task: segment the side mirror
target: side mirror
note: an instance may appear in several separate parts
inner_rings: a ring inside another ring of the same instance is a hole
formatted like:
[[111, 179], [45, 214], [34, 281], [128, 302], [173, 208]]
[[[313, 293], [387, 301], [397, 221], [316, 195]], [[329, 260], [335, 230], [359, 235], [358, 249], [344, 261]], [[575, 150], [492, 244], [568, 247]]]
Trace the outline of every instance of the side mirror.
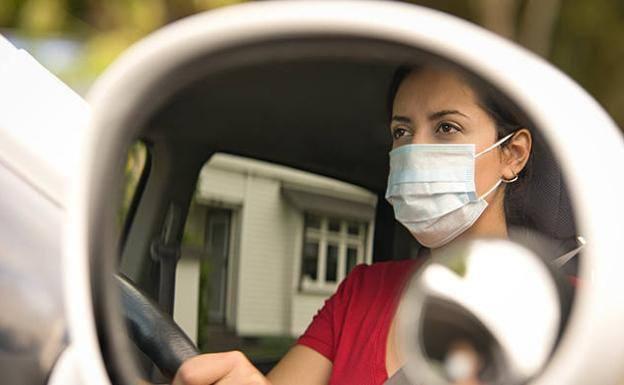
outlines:
[[530, 250], [510, 241], [490, 239], [473, 241], [460, 248], [447, 249], [422, 266], [407, 287], [399, 309], [399, 343], [407, 362], [404, 370], [411, 383], [441, 384], [472, 383], [507, 384], [523, 384], [536, 376], [545, 365], [554, 349], [567, 319], [572, 299], [572, 293], [563, 276]]
[[[614, 166], [624, 163], [624, 147], [620, 131], [597, 103], [575, 83], [547, 63], [508, 42], [473, 25], [438, 12], [393, 2], [372, 1], [308, 2], [257, 2], [189, 18], [166, 27], [131, 48], [98, 81], [89, 94], [93, 115], [71, 201], [68, 205], [65, 276], [82, 278], [71, 282], [72, 305], [67, 310], [71, 341], [76, 347], [79, 368], [102, 383], [135, 383], [138, 376], [134, 363], [128, 358], [119, 298], [112, 279], [116, 260], [115, 215], [111, 203], [122, 180], [121, 161], [133, 139], [147, 137], [160, 145], [163, 160], [171, 156], [172, 141], [189, 154], [191, 149], [227, 152], [300, 168], [353, 183], [383, 193], [385, 187], [387, 144], [381, 136], [384, 121], [383, 102], [359, 98], [387, 89], [386, 69], [406, 63], [442, 63], [461, 68], [495, 89], [535, 123], [561, 169], [567, 187], [575, 193], [571, 200], [579, 232], [588, 240], [578, 272], [584, 287], [575, 294], [574, 306], [561, 341], [557, 342], [565, 316], [556, 277], [534, 256], [514, 246], [477, 242], [463, 258], [466, 276], [457, 275], [442, 258], [430, 262], [418, 278], [425, 295], [411, 305], [423, 315], [405, 341], [427, 329], [431, 306], [464, 313], [449, 313], [448, 319], [466, 320], [466, 328], [456, 327], [475, 344], [483, 339], [500, 351], [501, 361], [487, 360], [483, 374], [510, 384], [530, 381], [533, 385], [614, 383], [622, 374], [624, 304], [616, 294], [623, 290], [621, 246], [624, 180], [613, 176]], [[415, 345], [412, 363], [434, 374], [435, 358], [444, 357], [452, 341]], [[445, 284], [462, 287], [453, 297], [443, 297]], [[484, 259], [493, 263], [474, 280], [471, 272], [479, 269]], [[526, 196], [530, 203], [551, 203], [543, 196]], [[312, 99], [298, 99], [302, 90], [317, 90]], [[434, 286], [428, 277], [438, 271], [445, 274]], [[295, 88], [292, 79], [309, 81], [306, 87]], [[473, 301], [470, 291], [483, 293], [482, 302]], [[440, 384], [449, 381], [441, 370], [436, 374]], [[353, 88], [342, 74], [353, 75]], [[176, 172], [164, 168], [159, 176]], [[506, 259], [496, 258], [502, 253], [510, 254]], [[546, 186], [559, 192], [561, 186]], [[314, 76], [305, 76], [307, 67]], [[288, 100], [293, 108], [283, 108]], [[257, 114], [247, 113], [255, 106]], [[548, 216], [556, 223], [558, 215]], [[264, 121], [267, 129], [257, 128]]]

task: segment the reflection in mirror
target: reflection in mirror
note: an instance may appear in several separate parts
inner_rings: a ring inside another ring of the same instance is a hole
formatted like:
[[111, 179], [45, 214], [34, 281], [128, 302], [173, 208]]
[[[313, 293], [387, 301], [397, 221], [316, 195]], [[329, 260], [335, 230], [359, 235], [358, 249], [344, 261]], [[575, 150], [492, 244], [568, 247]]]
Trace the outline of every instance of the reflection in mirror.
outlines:
[[419, 269], [406, 290], [399, 309], [399, 341], [406, 358], [405, 372], [412, 383], [441, 384], [523, 384], [540, 373], [553, 351], [567, 319], [572, 298], [562, 275], [530, 250], [505, 240], [488, 239], [474, 241], [461, 247], [444, 250]]

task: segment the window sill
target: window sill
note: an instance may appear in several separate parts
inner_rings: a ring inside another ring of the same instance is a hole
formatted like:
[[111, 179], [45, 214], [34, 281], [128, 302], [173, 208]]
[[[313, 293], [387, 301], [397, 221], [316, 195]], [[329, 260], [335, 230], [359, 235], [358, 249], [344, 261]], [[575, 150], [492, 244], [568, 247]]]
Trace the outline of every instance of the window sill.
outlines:
[[309, 282], [304, 281], [301, 285], [299, 291], [300, 294], [319, 295], [330, 295], [334, 293], [338, 288], [338, 284], [317, 284]]

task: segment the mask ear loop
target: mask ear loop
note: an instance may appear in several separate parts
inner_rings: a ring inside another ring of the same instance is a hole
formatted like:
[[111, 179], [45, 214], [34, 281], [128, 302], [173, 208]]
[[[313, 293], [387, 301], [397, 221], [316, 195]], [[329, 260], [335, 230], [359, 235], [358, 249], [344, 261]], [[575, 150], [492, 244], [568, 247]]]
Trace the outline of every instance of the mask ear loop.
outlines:
[[504, 137], [492, 145], [488, 147], [482, 151], [478, 153], [473, 157], [476, 158], [488, 152], [497, 147], [512, 137], [515, 133], [516, 132], [513, 132], [508, 135]]
[[[515, 132], [512, 132], [498, 141], [492, 145], [488, 147], [474, 156], [475, 159], [483, 154], [488, 152], [504, 143], [509, 139], [514, 136]], [[500, 183], [510, 184], [518, 180], [518, 176], [514, 172], [514, 177], [510, 179], [500, 179], [499, 183], [498, 183], [489, 191], [482, 196], [484, 197], [490, 194], [493, 190], [497, 188]]]
[[484, 199], [488, 196], [499, 187], [504, 180], [503, 179], [499, 179], [488, 191], [479, 197], [479, 199]]
[[[495, 148], [506, 141], [513, 136], [516, 132], [512, 132], [484, 150], [475, 155], [474, 158], [476, 158], [483, 154], [488, 152]], [[495, 185], [490, 188], [485, 194], [481, 195], [480, 199], [484, 199], [500, 186], [501, 183], [511, 183], [517, 180], [518, 176], [514, 174], [514, 178], [510, 180], [500, 179], [495, 184]]]

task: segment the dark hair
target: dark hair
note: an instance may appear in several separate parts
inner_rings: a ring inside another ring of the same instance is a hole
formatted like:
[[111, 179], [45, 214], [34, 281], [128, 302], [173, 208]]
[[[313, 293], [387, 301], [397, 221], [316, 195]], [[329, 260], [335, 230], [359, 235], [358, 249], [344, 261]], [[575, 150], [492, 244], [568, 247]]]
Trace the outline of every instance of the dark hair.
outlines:
[[[497, 140], [502, 138], [522, 128], [533, 131], [529, 122], [512, 103], [497, 90], [474, 75], [459, 69], [457, 71], [472, 88], [478, 97], [480, 107], [491, 117], [495, 124], [497, 133]], [[521, 195], [527, 189], [532, 173], [532, 154], [530, 154], [527, 164], [518, 175], [518, 181], [506, 185], [504, 206], [507, 223], [516, 225], [525, 223], [527, 219], [523, 209]], [[427, 67], [419, 66], [410, 66], [404, 65], [397, 68], [392, 78], [389, 89], [387, 101], [388, 120], [392, 119], [392, 110], [396, 94], [403, 80], [412, 73], [421, 71]], [[508, 142], [504, 142], [500, 147], [505, 147]]]

